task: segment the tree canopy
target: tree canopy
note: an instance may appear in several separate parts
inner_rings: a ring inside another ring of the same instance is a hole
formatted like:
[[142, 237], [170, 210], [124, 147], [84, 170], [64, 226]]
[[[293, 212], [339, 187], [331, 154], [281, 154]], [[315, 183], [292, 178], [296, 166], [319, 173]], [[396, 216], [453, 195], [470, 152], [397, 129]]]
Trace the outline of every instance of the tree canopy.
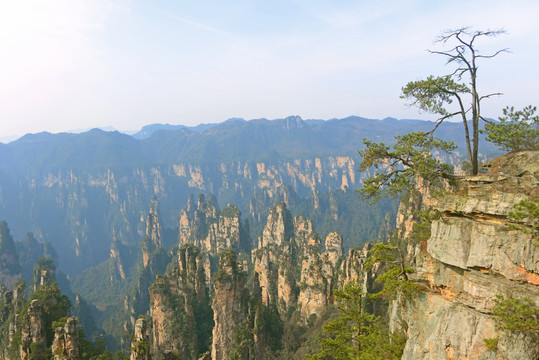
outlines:
[[334, 290], [337, 306], [340, 311], [338, 317], [327, 322], [324, 326], [324, 336], [320, 338], [321, 349], [316, 353], [308, 357], [309, 360], [333, 359], [338, 360], [381, 360], [400, 359], [404, 347], [405, 337], [398, 333], [391, 334], [380, 317], [363, 310], [365, 299], [360, 285], [353, 283], [345, 284], [343, 290]]
[[[362, 160], [359, 171], [374, 170], [374, 175], [366, 180], [360, 193], [376, 202], [382, 196], [391, 195], [395, 196], [412, 187], [415, 178], [420, 177], [428, 184], [437, 178], [453, 179], [452, 167], [441, 162], [442, 155], [451, 153], [456, 147], [452, 141], [444, 141], [434, 136], [436, 129], [447, 119], [458, 117], [462, 120], [466, 147], [472, 175], [478, 174], [479, 120], [487, 121], [481, 114], [481, 101], [501, 93], [480, 94], [478, 90], [478, 63], [482, 60], [492, 58], [507, 50], [503, 49], [486, 55], [477, 50], [476, 42], [483, 37], [494, 37], [504, 33], [502, 30], [474, 31], [468, 27], [446, 31], [435, 42], [446, 48], [440, 51], [429, 50], [430, 53], [441, 55], [447, 58], [447, 64], [454, 66], [453, 72], [443, 76], [428, 76], [425, 80], [412, 81], [402, 88], [401, 98], [406, 99], [410, 106], [417, 106], [419, 110], [439, 116], [430, 132], [413, 132], [395, 137], [397, 142], [391, 147], [364, 139], [365, 148], [360, 153]], [[471, 122], [471, 133], [469, 128]]]
[[[471, 171], [473, 175], [478, 174], [479, 120], [484, 119], [481, 114], [481, 102], [487, 98], [502, 94], [497, 92], [480, 95], [478, 88], [478, 77], [479, 61], [492, 58], [508, 50], [502, 49], [490, 54], [483, 54], [477, 49], [476, 42], [480, 39], [486, 37], [494, 37], [504, 33], [503, 30], [474, 31], [470, 28], [466, 27], [460, 29], [444, 31], [435, 42], [447, 48], [440, 50], [429, 50], [430, 53], [441, 55], [447, 58], [447, 64], [455, 67], [450, 74], [438, 77], [430, 76], [423, 80], [409, 82], [402, 90], [401, 98], [408, 100], [410, 106], [416, 106], [422, 111], [440, 116], [432, 132], [436, 130], [437, 126], [445, 120], [454, 117], [460, 117], [463, 123], [469, 161], [472, 166]], [[472, 125], [472, 132], [471, 137], [468, 125], [470, 121]]]
[[487, 135], [486, 139], [499, 147], [505, 151], [510, 151], [528, 149], [539, 149], [539, 116], [535, 114], [537, 108], [530, 105], [521, 110], [515, 111], [514, 107], [506, 107], [503, 111], [504, 116], [499, 117], [499, 122], [490, 122], [485, 125], [485, 131]]
[[445, 141], [423, 132], [412, 132], [407, 134], [396, 136], [397, 142], [391, 147], [381, 143], [375, 143], [364, 139], [365, 148], [360, 153], [363, 159], [358, 170], [365, 171], [374, 168], [375, 174], [365, 180], [363, 186], [359, 191], [364, 197], [373, 199], [373, 203], [377, 201], [383, 196], [396, 196], [413, 185], [414, 178], [418, 176], [430, 182], [437, 178], [445, 178], [452, 179], [452, 167], [433, 157], [433, 153], [449, 153], [455, 149], [454, 143]]

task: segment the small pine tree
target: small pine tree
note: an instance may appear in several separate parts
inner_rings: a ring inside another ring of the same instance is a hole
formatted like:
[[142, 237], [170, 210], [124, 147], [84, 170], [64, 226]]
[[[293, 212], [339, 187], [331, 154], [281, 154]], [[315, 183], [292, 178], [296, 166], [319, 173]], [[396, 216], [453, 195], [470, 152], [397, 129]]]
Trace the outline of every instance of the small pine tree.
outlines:
[[507, 107], [503, 110], [504, 116], [499, 118], [500, 122], [490, 122], [485, 125], [486, 139], [496, 145], [501, 149], [508, 152], [516, 150], [531, 149], [539, 149], [539, 116], [535, 114], [537, 108], [530, 105], [516, 112], [513, 107]]
[[307, 356], [309, 360], [333, 359], [338, 360], [363, 360], [367, 359], [374, 360], [383, 360], [400, 359], [406, 338], [399, 334], [390, 334], [388, 329], [384, 325], [381, 318], [364, 311], [363, 304], [365, 300], [364, 295], [359, 285], [351, 283], [344, 286], [343, 290], [335, 290], [334, 295], [340, 312], [337, 318], [329, 321], [324, 325], [324, 334], [319, 340], [321, 348], [317, 353]]

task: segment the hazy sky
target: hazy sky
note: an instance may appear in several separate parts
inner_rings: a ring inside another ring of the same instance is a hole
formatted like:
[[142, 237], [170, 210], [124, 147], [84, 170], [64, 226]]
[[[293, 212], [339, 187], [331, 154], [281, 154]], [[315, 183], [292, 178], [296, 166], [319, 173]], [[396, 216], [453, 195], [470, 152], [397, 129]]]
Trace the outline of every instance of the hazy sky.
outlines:
[[508, 34], [479, 42], [478, 47], [485, 51], [507, 47], [512, 51], [482, 64], [478, 72], [481, 93], [500, 91], [506, 95], [484, 104], [484, 116], [497, 117], [506, 105], [522, 106], [539, 103], [539, 1], [405, 0], [350, 1], [288, 0], [169, 1], [89, 0], [6, 0], [0, 2], [0, 137], [42, 131], [56, 132], [77, 129], [111, 126], [121, 130], [136, 130], [149, 123], [193, 124], [223, 121], [230, 117], [257, 118], [277, 118], [293, 115], [309, 118], [329, 119], [356, 115], [372, 118], [433, 118], [407, 106], [399, 97], [401, 87], [409, 81], [450, 72], [443, 58], [426, 52], [427, 48], [434, 49], [433, 40], [443, 29], [472, 26], [476, 29], [505, 28]]

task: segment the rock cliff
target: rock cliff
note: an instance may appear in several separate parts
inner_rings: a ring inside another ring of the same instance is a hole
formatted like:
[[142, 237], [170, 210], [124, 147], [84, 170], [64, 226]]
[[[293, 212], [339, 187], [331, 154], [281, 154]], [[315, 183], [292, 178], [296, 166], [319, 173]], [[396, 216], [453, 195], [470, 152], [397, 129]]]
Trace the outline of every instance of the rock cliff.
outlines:
[[0, 282], [11, 288], [12, 288], [16, 281], [21, 276], [22, 270], [19, 261], [19, 257], [12, 237], [9, 229], [5, 221], [0, 221]]
[[130, 360], [151, 360], [151, 344], [146, 321], [143, 317], [136, 320], [134, 329], [133, 338], [131, 344]]
[[[529, 298], [535, 308], [539, 307], [539, 256], [537, 244], [537, 217], [527, 216], [520, 219], [511, 215], [515, 204], [523, 200], [537, 203], [539, 196], [539, 151], [526, 151], [511, 153], [490, 162], [488, 173], [462, 179], [453, 190], [438, 199], [423, 197], [423, 203], [429, 202], [442, 216], [432, 222], [430, 239], [409, 248], [415, 271], [412, 279], [421, 285], [421, 290], [410, 298], [394, 303], [391, 314], [392, 325], [406, 328], [408, 338], [402, 359], [535, 359], [539, 357], [539, 333], [535, 332], [518, 332], [504, 331], [497, 327], [493, 313], [498, 295], [520, 299]], [[483, 339], [495, 339], [498, 345], [487, 347]]]
[[57, 327], [55, 330], [54, 339], [52, 345], [52, 352], [54, 356], [54, 360], [79, 360], [81, 357], [79, 335], [78, 322], [75, 317], [71, 317], [66, 320], [64, 327]]
[[239, 210], [236, 206], [229, 204], [221, 211], [217, 207], [215, 197], [210, 197], [206, 198], [202, 193], [199, 197], [196, 209], [192, 207], [192, 200], [188, 201], [188, 208], [180, 210], [179, 231], [179, 240], [180, 244], [194, 244], [203, 252], [212, 255], [218, 255], [223, 251], [230, 248], [240, 249], [240, 242], [243, 230], [241, 223], [241, 214]]
[[142, 250], [143, 266], [145, 269], [148, 265], [152, 252], [161, 247], [161, 225], [159, 213], [159, 203], [156, 197], [152, 196], [150, 203], [150, 209], [148, 214], [146, 218], [146, 227], [145, 234], [142, 241]]
[[[153, 349], [158, 359], [168, 354], [175, 353], [186, 359], [197, 359], [199, 352], [208, 346], [208, 329], [211, 329], [211, 325], [203, 322], [207, 318], [209, 299], [208, 291], [205, 280], [204, 265], [201, 255], [197, 248], [192, 245], [185, 245], [179, 250], [178, 267], [165, 275], [158, 277], [150, 288], [150, 312], [152, 320], [152, 335]], [[208, 328], [202, 329], [205, 325]], [[199, 318], [195, 319], [196, 314]]]
[[264, 230], [259, 240], [257, 249], [252, 252], [252, 259], [255, 272], [260, 285], [262, 303], [267, 306], [276, 305], [282, 315], [292, 305], [298, 304], [304, 322], [312, 315], [320, 316], [327, 304], [336, 282], [343, 251], [342, 246], [342, 236], [337, 233], [330, 233], [326, 239], [326, 252], [322, 252], [322, 246], [319, 236], [313, 228], [312, 220], [303, 216], [297, 216], [293, 218], [283, 202], [279, 202], [269, 212]]
[[[249, 307], [249, 295], [246, 286], [246, 273], [238, 266], [234, 250], [230, 249], [222, 253], [220, 259], [217, 272], [214, 281], [214, 294], [212, 303], [212, 307], [214, 315], [213, 341], [211, 351], [211, 356], [212, 360], [226, 360], [230, 358], [250, 359], [248, 349], [243, 349], [240, 342], [243, 336], [252, 336], [251, 329], [244, 323], [248, 321]], [[230, 353], [237, 353], [233, 358]]]

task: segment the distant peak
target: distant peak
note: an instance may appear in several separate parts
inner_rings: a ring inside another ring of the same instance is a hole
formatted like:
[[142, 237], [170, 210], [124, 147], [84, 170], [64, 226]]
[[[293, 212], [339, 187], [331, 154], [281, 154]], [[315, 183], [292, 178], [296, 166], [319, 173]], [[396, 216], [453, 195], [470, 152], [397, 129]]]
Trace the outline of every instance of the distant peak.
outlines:
[[294, 115], [296, 116], [289, 116], [284, 119], [284, 127], [287, 129], [293, 129], [302, 128], [306, 125], [305, 124], [303, 120], [300, 116]]

